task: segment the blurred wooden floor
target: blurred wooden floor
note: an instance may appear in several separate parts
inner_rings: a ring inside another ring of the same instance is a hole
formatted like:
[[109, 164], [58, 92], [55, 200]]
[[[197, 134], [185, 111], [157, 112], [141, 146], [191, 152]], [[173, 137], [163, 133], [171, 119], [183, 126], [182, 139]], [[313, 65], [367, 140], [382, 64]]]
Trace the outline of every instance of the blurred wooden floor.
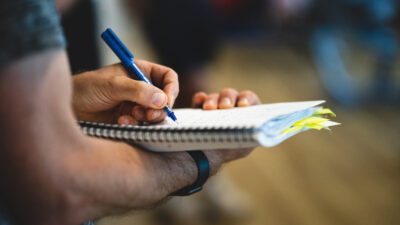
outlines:
[[[229, 176], [250, 197], [252, 204], [252, 216], [248, 219], [233, 223], [240, 225], [292, 225], [329, 225], [333, 224], [350, 225], [387, 225], [400, 224], [400, 109], [393, 107], [358, 109], [345, 109], [327, 102], [338, 115], [337, 120], [343, 125], [333, 128], [333, 133], [311, 131], [299, 135], [274, 148], [269, 149], [259, 148], [250, 157], [226, 166], [223, 173]], [[323, 99], [327, 98], [319, 85], [318, 78], [310, 61], [305, 57], [287, 49], [262, 49], [248, 48], [232, 45], [225, 48], [220, 55], [213, 69], [216, 82], [213, 89], [217, 90], [223, 87], [234, 87], [238, 89], [251, 89], [257, 92], [264, 102], [272, 102]], [[154, 225], [148, 212], [124, 217], [103, 220], [98, 224], [131, 224]], [[222, 220], [218, 225], [232, 224]], [[187, 224], [197, 224], [189, 220]]]

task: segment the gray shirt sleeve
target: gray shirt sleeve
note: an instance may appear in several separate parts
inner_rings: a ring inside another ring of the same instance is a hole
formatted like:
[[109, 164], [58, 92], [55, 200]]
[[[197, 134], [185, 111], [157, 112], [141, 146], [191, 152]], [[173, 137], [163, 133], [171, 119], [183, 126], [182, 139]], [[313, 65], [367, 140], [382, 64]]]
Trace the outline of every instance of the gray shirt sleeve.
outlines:
[[[0, 0], [0, 68], [11, 62], [19, 59], [34, 53], [48, 49], [61, 48], [65, 48], [65, 41], [60, 23], [58, 14], [54, 4], [53, 0]], [[3, 209], [0, 204], [0, 225], [5, 225], [9, 224], [2, 214]]]
[[60, 20], [53, 0], [0, 0], [0, 68], [10, 62], [17, 60], [30, 54], [52, 48], [65, 48], [65, 41], [60, 23]]

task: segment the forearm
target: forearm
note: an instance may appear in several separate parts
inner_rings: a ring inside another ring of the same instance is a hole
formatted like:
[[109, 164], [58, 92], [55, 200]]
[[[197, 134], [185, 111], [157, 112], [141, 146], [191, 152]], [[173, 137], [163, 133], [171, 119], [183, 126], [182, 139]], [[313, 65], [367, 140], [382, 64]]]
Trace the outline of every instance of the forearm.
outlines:
[[25, 218], [19, 223], [38, 221], [44, 223], [63, 223], [68, 224], [106, 215], [123, 210], [148, 207], [164, 198], [170, 193], [192, 183], [195, 179], [196, 169], [188, 155], [160, 154], [141, 151], [126, 144], [86, 137], [79, 129], [71, 109], [71, 82], [65, 56], [62, 51], [53, 51], [27, 58], [1, 71], [0, 92], [1, 96], [0, 115], [0, 143], [1, 149], [0, 176], [4, 183], [0, 188], [1, 202], [15, 218]]
[[[92, 197], [91, 201], [101, 201], [99, 202], [91, 202], [90, 205], [99, 205], [111, 207], [106, 210], [110, 210], [123, 211], [127, 209], [144, 209], [152, 206], [166, 197], [171, 193], [194, 182], [197, 172], [195, 164], [188, 154], [176, 153], [154, 153], [136, 149], [131, 146], [124, 143], [91, 138], [84, 154], [79, 155], [82, 165], [73, 165], [71, 168], [78, 171], [70, 173], [74, 174], [79, 172], [80, 176], [76, 183], [79, 188], [85, 191], [89, 191], [88, 195]], [[94, 150], [97, 154], [92, 154]]]
[[[7, 195], [6, 201], [9, 212], [14, 218], [23, 218], [22, 224], [29, 221], [39, 221], [45, 224], [49, 223], [74, 224], [80, 223], [88, 219], [92, 219], [136, 209], [145, 209], [153, 206], [165, 198], [171, 193], [194, 182], [197, 172], [194, 164], [188, 155], [171, 153], [161, 154], [141, 151], [133, 148], [127, 144], [92, 138], [84, 137], [78, 145], [61, 141], [49, 148], [40, 148], [33, 146], [24, 149], [18, 148], [12, 144], [8, 146], [21, 153], [7, 158], [9, 162], [25, 163], [22, 169], [19, 165], [1, 163], [8, 168], [2, 168], [2, 178], [7, 181], [2, 193]], [[41, 153], [54, 151], [63, 148], [69, 151], [61, 156], [47, 156]], [[24, 155], [22, 160], [16, 158], [22, 154]], [[4, 174], [8, 171], [13, 171], [12, 174]]]

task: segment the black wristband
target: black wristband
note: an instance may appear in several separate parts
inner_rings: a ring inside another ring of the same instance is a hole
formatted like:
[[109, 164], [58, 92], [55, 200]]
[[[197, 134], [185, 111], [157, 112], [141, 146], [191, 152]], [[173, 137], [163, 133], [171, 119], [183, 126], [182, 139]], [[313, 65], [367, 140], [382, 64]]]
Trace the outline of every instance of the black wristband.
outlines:
[[196, 164], [198, 170], [198, 174], [197, 179], [193, 184], [183, 188], [171, 194], [171, 196], [185, 196], [193, 194], [197, 192], [201, 191], [204, 184], [208, 179], [210, 175], [210, 167], [208, 159], [205, 154], [201, 151], [188, 151], [189, 155], [192, 157]]

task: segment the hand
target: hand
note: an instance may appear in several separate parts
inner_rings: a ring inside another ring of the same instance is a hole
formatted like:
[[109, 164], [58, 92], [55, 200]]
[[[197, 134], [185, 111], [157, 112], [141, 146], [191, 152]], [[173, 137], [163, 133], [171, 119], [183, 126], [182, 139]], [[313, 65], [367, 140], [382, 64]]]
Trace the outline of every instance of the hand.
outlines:
[[254, 92], [246, 90], [239, 92], [237, 90], [230, 88], [226, 88], [221, 91], [217, 93], [206, 94], [205, 92], [199, 92], [194, 95], [192, 101], [192, 108], [202, 108], [205, 110], [223, 109], [227, 109], [232, 108], [236, 106], [239, 107], [243, 107], [260, 104], [259, 98]]
[[[199, 92], [194, 95], [192, 101], [192, 108], [201, 108], [205, 110], [226, 109], [232, 108], [236, 106], [239, 107], [243, 107], [260, 104], [261, 102], [258, 96], [254, 92], [247, 90], [238, 92], [237, 90], [230, 88], [226, 88], [217, 93], [206, 94], [205, 92]], [[209, 159], [211, 163], [214, 172], [224, 163], [247, 156], [254, 149], [242, 149], [238, 150], [223, 150], [205, 151], [205, 153]]]
[[166, 115], [162, 109], [167, 105], [172, 107], [179, 92], [179, 87], [177, 74], [170, 68], [142, 60], [135, 60], [136, 64], [143, 72], [157, 87], [148, 84], [142, 81], [138, 81], [130, 78], [124, 68], [119, 64], [112, 65], [95, 71], [86, 72], [73, 77], [73, 108], [75, 113], [79, 120], [84, 120], [96, 122], [100, 122], [126, 124], [133, 124], [139, 121], [154, 122], [162, 121]]

